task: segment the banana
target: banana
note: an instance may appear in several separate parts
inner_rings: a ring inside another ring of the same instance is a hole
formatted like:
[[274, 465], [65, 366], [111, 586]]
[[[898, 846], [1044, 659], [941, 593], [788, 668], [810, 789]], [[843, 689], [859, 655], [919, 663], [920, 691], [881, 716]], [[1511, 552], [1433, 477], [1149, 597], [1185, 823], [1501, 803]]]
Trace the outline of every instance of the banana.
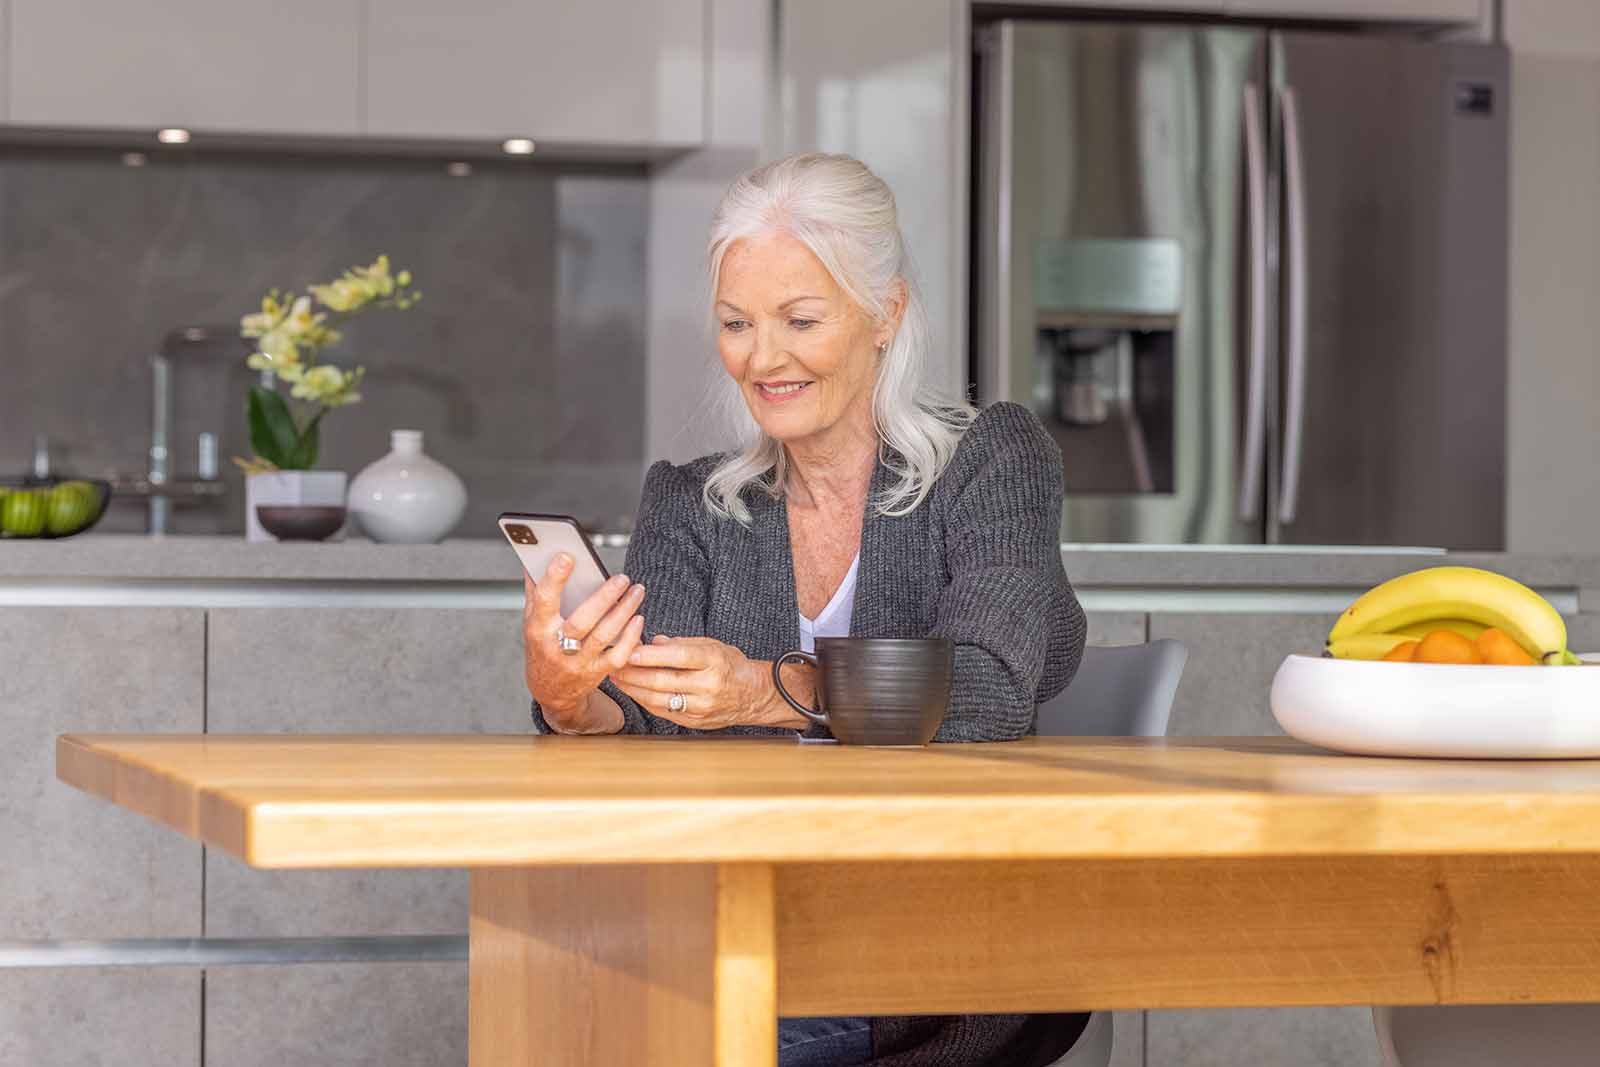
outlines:
[[1328, 647], [1357, 634], [1393, 634], [1401, 628], [1440, 619], [1459, 619], [1499, 628], [1543, 664], [1563, 664], [1569, 661], [1564, 620], [1544, 598], [1520, 583], [1491, 571], [1457, 566], [1445, 566], [1421, 570], [1386, 581], [1359, 597], [1339, 618], [1328, 635]]
[[1327, 656], [1338, 659], [1371, 660], [1380, 660], [1397, 646], [1418, 638], [1398, 633], [1363, 633], [1329, 641], [1325, 650]]
[[1464, 619], [1438, 618], [1424, 621], [1397, 628], [1390, 632], [1419, 640], [1435, 630], [1448, 630], [1459, 634], [1471, 640], [1476, 640], [1488, 627], [1484, 624]]

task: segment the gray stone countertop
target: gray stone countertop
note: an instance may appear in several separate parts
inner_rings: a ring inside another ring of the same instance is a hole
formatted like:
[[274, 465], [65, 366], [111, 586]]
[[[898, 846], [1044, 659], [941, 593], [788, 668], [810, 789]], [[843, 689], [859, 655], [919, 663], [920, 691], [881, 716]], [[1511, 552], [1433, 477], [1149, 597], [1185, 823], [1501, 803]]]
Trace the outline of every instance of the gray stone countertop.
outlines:
[[[510, 582], [521, 578], [517, 560], [504, 543], [491, 539], [451, 540], [438, 545], [382, 545], [364, 541], [251, 544], [238, 537], [90, 535], [58, 541], [0, 541], [0, 581], [51, 579], [136, 580], [394, 582]], [[1445, 562], [1487, 567], [1541, 588], [1600, 589], [1600, 555], [1442, 554], [1412, 550], [1209, 546], [1202, 548], [1068, 545], [1062, 549], [1066, 571], [1078, 587], [1270, 587], [1321, 588], [1370, 585], [1400, 573]], [[623, 549], [613, 546], [600, 551], [609, 566], [620, 566]]]

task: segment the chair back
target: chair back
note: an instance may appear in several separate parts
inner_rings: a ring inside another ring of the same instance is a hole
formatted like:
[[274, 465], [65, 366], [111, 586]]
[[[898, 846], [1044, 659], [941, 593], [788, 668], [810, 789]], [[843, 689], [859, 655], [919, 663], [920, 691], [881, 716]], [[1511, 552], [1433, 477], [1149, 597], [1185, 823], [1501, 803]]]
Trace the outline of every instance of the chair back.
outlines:
[[1141, 645], [1085, 648], [1079, 669], [1066, 689], [1051, 700], [1038, 706], [1037, 732], [1039, 736], [1161, 736], [1166, 733], [1173, 701], [1187, 658], [1187, 648], [1177, 640], [1163, 639]]

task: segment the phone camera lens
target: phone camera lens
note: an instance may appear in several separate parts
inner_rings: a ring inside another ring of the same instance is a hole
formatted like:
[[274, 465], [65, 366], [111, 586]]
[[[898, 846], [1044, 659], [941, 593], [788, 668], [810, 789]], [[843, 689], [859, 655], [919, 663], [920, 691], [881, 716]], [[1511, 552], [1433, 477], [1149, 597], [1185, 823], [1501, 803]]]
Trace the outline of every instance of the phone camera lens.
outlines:
[[507, 527], [508, 532], [514, 542], [518, 544], [537, 545], [538, 540], [531, 528], [524, 525], [514, 524]]

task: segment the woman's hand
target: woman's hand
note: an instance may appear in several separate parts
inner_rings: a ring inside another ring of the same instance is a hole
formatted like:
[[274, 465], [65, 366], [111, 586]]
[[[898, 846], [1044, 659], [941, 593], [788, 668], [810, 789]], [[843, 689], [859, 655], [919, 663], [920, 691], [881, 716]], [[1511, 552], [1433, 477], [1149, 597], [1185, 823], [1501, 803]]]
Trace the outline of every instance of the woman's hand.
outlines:
[[[564, 620], [560, 614], [562, 591], [575, 566], [571, 557], [561, 553], [552, 561], [543, 579], [536, 583], [525, 575], [525, 604], [523, 614], [526, 682], [531, 695], [538, 702], [552, 728], [562, 732], [614, 732], [621, 727], [620, 711], [612, 700], [593, 701], [597, 689], [606, 676], [624, 666], [641, 640], [645, 619], [636, 613], [644, 598], [644, 586], [631, 584], [625, 575], [614, 576]], [[565, 654], [559, 646], [562, 635], [582, 642], [575, 654]]]
[[[640, 645], [630, 656], [628, 667], [610, 672], [613, 683], [653, 714], [692, 729], [711, 730], [733, 725], [765, 725], [802, 728], [810, 724], [780, 699], [772, 682], [770, 662], [748, 659], [739, 649], [705, 636], [676, 638], [658, 635], [651, 644]], [[684, 696], [684, 708], [674, 711], [671, 703], [675, 693]]]

